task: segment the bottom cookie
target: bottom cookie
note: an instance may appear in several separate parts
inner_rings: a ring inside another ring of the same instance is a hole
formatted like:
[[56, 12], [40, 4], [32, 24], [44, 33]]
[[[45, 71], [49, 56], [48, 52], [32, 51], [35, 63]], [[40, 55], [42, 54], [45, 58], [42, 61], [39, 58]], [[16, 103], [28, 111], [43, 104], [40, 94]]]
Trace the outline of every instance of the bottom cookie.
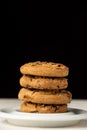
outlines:
[[21, 105], [20, 109], [22, 112], [26, 112], [37, 113], [63, 113], [68, 111], [67, 106], [67, 104], [61, 105], [57, 104], [59, 105], [51, 105], [37, 104], [33, 103], [23, 102]]

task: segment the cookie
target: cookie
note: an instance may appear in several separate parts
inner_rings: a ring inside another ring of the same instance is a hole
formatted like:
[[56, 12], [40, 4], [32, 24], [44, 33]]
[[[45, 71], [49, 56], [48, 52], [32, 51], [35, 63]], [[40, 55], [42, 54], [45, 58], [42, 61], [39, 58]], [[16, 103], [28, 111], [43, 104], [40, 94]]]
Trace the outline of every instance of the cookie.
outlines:
[[66, 89], [68, 85], [68, 79], [66, 78], [51, 78], [53, 77], [49, 78], [43, 77], [37, 77], [39, 76], [35, 77], [31, 76], [27, 75], [28, 76], [24, 75], [20, 78], [20, 85], [23, 87], [27, 88], [42, 89], [42, 90], [45, 89], [51, 89], [49, 90], [56, 89]]
[[25, 112], [38, 113], [60, 113], [67, 112], [68, 111], [67, 106], [67, 104], [59, 105], [51, 105], [37, 104], [33, 103], [23, 102], [20, 107], [20, 111]]
[[29, 102], [35, 103], [46, 104], [65, 104], [70, 103], [72, 98], [72, 94], [68, 91], [64, 90], [58, 91], [47, 91], [35, 90], [31, 90], [23, 88], [21, 88], [18, 94], [18, 98], [21, 100], [23, 100]]
[[60, 63], [49, 62], [45, 62], [37, 61], [36, 62], [32, 62], [26, 63], [20, 67], [20, 71], [22, 74], [26, 74], [38, 76], [55, 77], [63, 77], [68, 76], [69, 72], [69, 68], [66, 66]]

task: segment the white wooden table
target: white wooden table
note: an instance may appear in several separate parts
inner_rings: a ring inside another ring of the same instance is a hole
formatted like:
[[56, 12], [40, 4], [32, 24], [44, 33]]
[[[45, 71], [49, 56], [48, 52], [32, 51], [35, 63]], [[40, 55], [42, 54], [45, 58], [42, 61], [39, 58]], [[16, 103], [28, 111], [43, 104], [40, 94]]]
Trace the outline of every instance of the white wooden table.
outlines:
[[[87, 130], [87, 120], [83, 120], [79, 123], [73, 126], [66, 127], [60, 128], [41, 128], [29, 127], [25, 127], [17, 126], [7, 123], [4, 121], [3, 122], [1, 118], [0, 121], [0, 130]], [[15, 108], [13, 107], [18, 106], [19, 106], [21, 102], [22, 101], [20, 101], [17, 99], [8, 99], [4, 98], [3, 100], [1, 97], [0, 102], [0, 110], [2, 108], [9, 107], [7, 106]], [[87, 110], [87, 100], [85, 99], [86, 100], [80, 99], [77, 100], [73, 99], [71, 103], [68, 105], [71, 107], [80, 108], [84, 110]]]

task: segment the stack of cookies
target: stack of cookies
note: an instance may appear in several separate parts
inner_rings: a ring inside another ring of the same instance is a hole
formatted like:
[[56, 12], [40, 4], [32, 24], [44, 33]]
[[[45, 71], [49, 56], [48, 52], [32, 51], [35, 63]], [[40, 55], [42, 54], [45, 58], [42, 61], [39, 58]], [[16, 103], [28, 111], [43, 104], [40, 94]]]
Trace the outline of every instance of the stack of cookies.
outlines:
[[35, 61], [37, 62], [30, 62], [25, 64], [20, 67], [20, 71], [22, 75], [22, 76], [20, 79], [20, 84], [21, 88], [18, 94], [18, 99], [23, 101], [23, 102], [20, 107], [20, 110], [23, 112], [33, 112], [44, 113], [60, 113], [67, 112], [68, 108], [68, 103], [70, 103], [72, 99], [72, 95], [70, 91], [66, 90], [66, 89], [68, 86], [68, 81], [67, 77], [69, 73], [69, 68], [63, 64], [59, 63], [47, 62]]

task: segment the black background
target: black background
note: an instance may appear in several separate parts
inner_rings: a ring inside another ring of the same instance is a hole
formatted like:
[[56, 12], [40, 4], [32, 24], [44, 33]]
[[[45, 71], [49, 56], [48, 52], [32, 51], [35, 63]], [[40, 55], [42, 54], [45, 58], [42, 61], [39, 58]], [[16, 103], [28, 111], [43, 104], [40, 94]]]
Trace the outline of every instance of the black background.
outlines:
[[[27, 6], [27, 4], [25, 4], [21, 6], [19, 4], [8, 2], [8, 17], [7, 19], [5, 40], [8, 44], [5, 44], [5, 51], [3, 63], [5, 65], [4, 69], [1, 69], [1, 76], [3, 77], [1, 81], [1, 92], [0, 97], [6, 98], [17, 98], [18, 93], [21, 87], [20, 87], [19, 83], [19, 79], [21, 75], [19, 70], [20, 66], [27, 62], [36, 61], [40, 60], [41, 61], [48, 61], [59, 62], [64, 64], [68, 66], [70, 71], [69, 74], [68, 78], [69, 83], [68, 90], [72, 91], [73, 98], [86, 99], [87, 99], [87, 75], [87, 55], [87, 48], [86, 46], [87, 42], [86, 37], [87, 27], [86, 23], [87, 21], [87, 17], [86, 4], [80, 4], [80, 7], [78, 11], [74, 12], [71, 10], [68, 17], [63, 15], [62, 14], [58, 15], [58, 23], [56, 23], [57, 21], [55, 18], [55, 16], [49, 13], [49, 16], [43, 15], [45, 13], [40, 13], [42, 14], [38, 16], [35, 9], [34, 13], [30, 10], [30, 6]], [[62, 18], [61, 20], [59, 19]]]

